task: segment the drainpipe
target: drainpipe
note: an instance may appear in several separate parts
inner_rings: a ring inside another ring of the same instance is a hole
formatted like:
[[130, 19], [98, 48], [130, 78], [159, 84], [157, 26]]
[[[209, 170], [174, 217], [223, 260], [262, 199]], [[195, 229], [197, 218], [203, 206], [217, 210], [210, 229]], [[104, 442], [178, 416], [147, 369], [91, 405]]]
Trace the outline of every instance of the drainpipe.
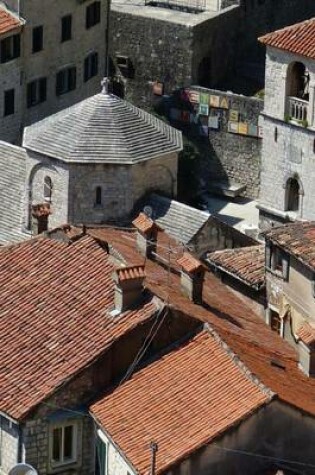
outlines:
[[155, 475], [156, 473], [156, 454], [158, 450], [158, 444], [154, 442], [152, 442], [150, 443], [151, 457], [151, 466], [150, 475]]

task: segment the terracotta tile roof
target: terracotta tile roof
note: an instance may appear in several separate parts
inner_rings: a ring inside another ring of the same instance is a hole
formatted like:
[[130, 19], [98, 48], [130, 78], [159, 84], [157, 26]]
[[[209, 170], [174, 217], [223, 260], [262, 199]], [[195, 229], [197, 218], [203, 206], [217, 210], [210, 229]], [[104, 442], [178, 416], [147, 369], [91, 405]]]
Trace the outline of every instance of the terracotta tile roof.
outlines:
[[[146, 286], [159, 297], [165, 301], [169, 298], [173, 308], [185, 315], [189, 315], [209, 324], [218, 332], [220, 336], [241, 359], [252, 372], [257, 375], [262, 382], [276, 393], [281, 400], [308, 413], [315, 415], [315, 378], [308, 378], [298, 367], [298, 354], [292, 346], [281, 338], [266, 325], [262, 318], [256, 315], [250, 307], [237, 297], [233, 291], [225, 285], [212, 273], [206, 271], [203, 294], [204, 305], [196, 305], [181, 294], [179, 269], [176, 261], [182, 256], [181, 247], [171, 240], [172, 246], [171, 272], [168, 276], [167, 267], [149, 259], [145, 260], [146, 280]], [[88, 229], [89, 233], [109, 242], [114, 246], [120, 256], [124, 256], [126, 262], [145, 262], [136, 250], [136, 233], [117, 229]], [[162, 256], [167, 255], [169, 239], [165, 233], [159, 233], [158, 238], [157, 253]]]
[[0, 335], [2, 335], [0, 349], [0, 410], [17, 419], [23, 418], [28, 411], [50, 394], [61, 384], [89, 364], [115, 340], [139, 323], [151, 318], [156, 311], [156, 306], [148, 292], [145, 300], [135, 310], [125, 312], [114, 319], [106, 312], [114, 307], [114, 283], [112, 279], [113, 266], [107, 253], [89, 235], [69, 244], [41, 237], [30, 240], [18, 245], [0, 248]]
[[181, 258], [177, 260], [178, 265], [185, 271], [189, 273], [193, 273], [200, 270], [203, 267], [201, 262], [190, 254], [185, 252]]
[[217, 268], [232, 275], [234, 277], [240, 280], [245, 284], [253, 288], [259, 289], [265, 286], [265, 248], [261, 245], [257, 246], [253, 246], [241, 248], [218, 251], [207, 254], [205, 261]]
[[276, 31], [259, 38], [259, 41], [264, 44], [310, 58], [315, 59], [315, 18], [313, 18], [308, 20]]
[[296, 257], [300, 261], [313, 270], [315, 269], [315, 222], [294, 222], [273, 229], [267, 232], [265, 235], [266, 240], [269, 240], [283, 249], [290, 254]]
[[226, 430], [239, 422], [271, 399], [271, 395], [247, 376], [215, 338], [204, 330], [194, 338], [138, 371], [132, 378], [111, 392], [91, 407], [92, 412], [138, 471], [140, 475], [149, 474], [150, 462], [149, 441], [158, 443], [157, 464], [157, 474], [167, 471], [170, 467], [209, 442]]
[[315, 327], [308, 323], [304, 323], [299, 329], [297, 333], [298, 338], [306, 345], [312, 348], [315, 348]]
[[138, 279], [144, 279], [145, 277], [145, 269], [144, 265], [133, 265], [135, 266], [130, 266], [122, 268], [116, 269], [117, 276], [119, 281], [131, 280]]
[[0, 7], [0, 35], [3, 34], [8, 33], [18, 28], [22, 25], [22, 21], [16, 16], [12, 13], [2, 7]]
[[132, 223], [137, 229], [143, 233], [146, 233], [150, 231], [155, 227], [157, 226], [152, 219], [149, 218], [146, 214], [142, 213], [141, 212], [138, 216]]

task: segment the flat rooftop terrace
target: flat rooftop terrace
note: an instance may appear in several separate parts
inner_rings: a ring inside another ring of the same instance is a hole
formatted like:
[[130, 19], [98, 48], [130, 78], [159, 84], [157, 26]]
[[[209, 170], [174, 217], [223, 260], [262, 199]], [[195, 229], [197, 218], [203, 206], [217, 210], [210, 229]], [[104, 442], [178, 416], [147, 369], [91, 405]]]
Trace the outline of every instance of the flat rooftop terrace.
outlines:
[[133, 0], [112, 0], [112, 10], [116, 12], [126, 13], [137, 16], [154, 19], [187, 26], [195, 26], [203, 22], [216, 17], [229, 10], [238, 8], [237, 4], [222, 10], [220, 9], [218, 0]]

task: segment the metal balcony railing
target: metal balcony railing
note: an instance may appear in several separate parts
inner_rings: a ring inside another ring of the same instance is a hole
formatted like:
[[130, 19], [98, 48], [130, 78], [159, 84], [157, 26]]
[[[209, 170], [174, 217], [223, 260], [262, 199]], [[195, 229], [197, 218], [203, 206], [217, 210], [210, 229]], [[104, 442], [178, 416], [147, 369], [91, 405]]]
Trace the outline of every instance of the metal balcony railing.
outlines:
[[145, 0], [145, 5], [155, 6], [165, 8], [175, 9], [177, 10], [190, 12], [197, 13], [202, 12], [206, 10], [206, 0]]
[[309, 102], [299, 98], [295, 97], [288, 97], [287, 100], [287, 112], [290, 118], [290, 120], [295, 120], [299, 122], [306, 122], [308, 117], [308, 112]]

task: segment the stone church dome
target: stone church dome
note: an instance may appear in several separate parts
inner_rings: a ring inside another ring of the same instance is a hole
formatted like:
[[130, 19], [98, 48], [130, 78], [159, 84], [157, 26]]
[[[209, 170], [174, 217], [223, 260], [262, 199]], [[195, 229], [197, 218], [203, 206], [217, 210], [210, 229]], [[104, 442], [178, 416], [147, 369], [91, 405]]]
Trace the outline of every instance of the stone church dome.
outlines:
[[102, 92], [87, 99], [65, 110], [59, 112], [26, 128], [24, 132], [23, 146], [29, 150], [67, 162], [88, 163], [132, 164], [158, 157], [174, 152], [179, 152], [182, 148], [182, 141], [181, 132], [171, 127], [151, 114], [137, 108], [121, 98], [107, 92], [105, 87]]

